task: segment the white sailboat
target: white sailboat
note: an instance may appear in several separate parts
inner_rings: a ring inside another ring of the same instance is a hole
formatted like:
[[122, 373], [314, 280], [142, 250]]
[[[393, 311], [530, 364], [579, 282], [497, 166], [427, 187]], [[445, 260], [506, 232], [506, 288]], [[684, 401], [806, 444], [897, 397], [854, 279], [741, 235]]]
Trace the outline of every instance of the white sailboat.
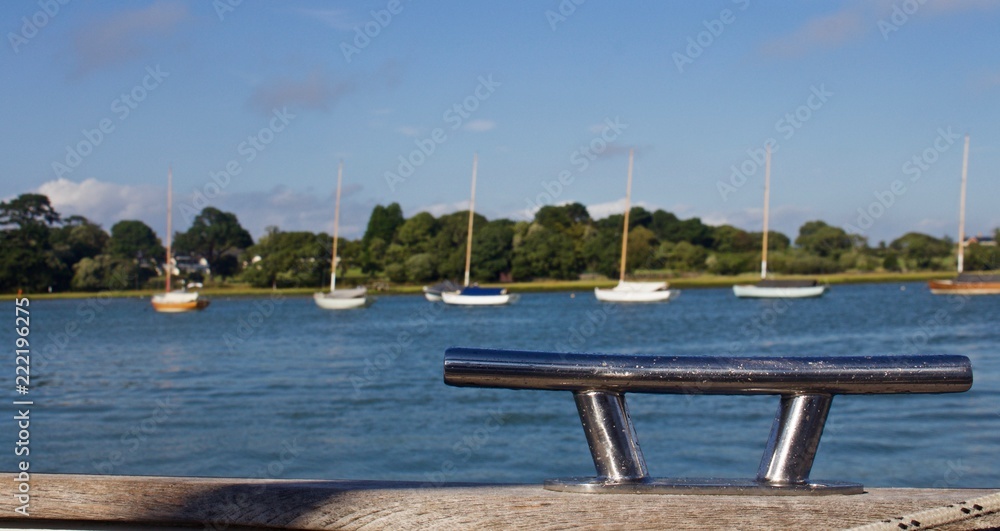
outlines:
[[957, 258], [957, 270], [958, 276], [954, 279], [929, 281], [929, 287], [932, 294], [941, 295], [993, 295], [1000, 294], [1000, 275], [964, 272], [964, 257], [966, 244], [965, 231], [966, 198], [969, 148], [969, 136], [966, 134], [963, 155], [963, 161], [961, 182], [960, 215]]
[[827, 290], [827, 286], [820, 285], [814, 280], [779, 280], [767, 279], [767, 262], [769, 222], [769, 198], [771, 155], [770, 144], [766, 151], [765, 182], [763, 224], [761, 275], [761, 281], [756, 284], [748, 285], [734, 285], [733, 290], [735, 295], [740, 298], [802, 298], [821, 297]]
[[[478, 154], [474, 154], [471, 193], [467, 239], [464, 281], [464, 286], [460, 290], [440, 292], [441, 299], [445, 304], [469, 306], [491, 306], [504, 305], [516, 301], [518, 296], [508, 293], [506, 288], [484, 288], [474, 285], [470, 285], [470, 272], [472, 243], [476, 181], [478, 161]], [[424, 296], [432, 301], [432, 297], [427, 297], [427, 289]]]
[[367, 296], [365, 286], [348, 289], [336, 290], [337, 251], [339, 235], [339, 213], [341, 192], [343, 163], [339, 162], [338, 169], [335, 208], [333, 247], [331, 265], [331, 285], [329, 293], [319, 292], [314, 294], [314, 301], [319, 308], [329, 310], [340, 310], [358, 308], [369, 306], [374, 302], [373, 298]]
[[630, 204], [632, 178], [634, 157], [634, 150], [630, 150], [629, 158], [625, 207], [622, 242], [620, 273], [619, 283], [615, 287], [608, 289], [595, 288], [595, 296], [599, 301], [624, 303], [629, 302], [663, 302], [675, 297], [679, 294], [679, 290], [668, 290], [666, 282], [638, 282], [625, 280]]
[[173, 267], [172, 258], [172, 168], [168, 168], [167, 213], [166, 258], [165, 267], [166, 271], [165, 292], [152, 296], [151, 303], [155, 311], [162, 313], [179, 313], [202, 310], [210, 304], [209, 300], [199, 297], [199, 292], [171, 291], [171, 280]]

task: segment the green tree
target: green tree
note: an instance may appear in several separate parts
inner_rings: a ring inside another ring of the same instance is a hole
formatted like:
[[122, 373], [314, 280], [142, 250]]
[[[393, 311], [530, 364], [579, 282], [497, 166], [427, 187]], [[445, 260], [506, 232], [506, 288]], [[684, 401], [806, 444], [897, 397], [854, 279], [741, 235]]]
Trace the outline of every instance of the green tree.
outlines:
[[133, 262], [124, 258], [101, 254], [91, 257], [83, 257], [74, 267], [74, 273], [71, 284], [73, 289], [83, 291], [114, 290], [121, 290], [132, 286], [136, 267]]
[[680, 220], [674, 214], [658, 209], [652, 215], [652, 220], [649, 227], [660, 241], [679, 242], [684, 241], [707, 248], [713, 246], [713, 228], [702, 223], [700, 219], [696, 217], [685, 220]]
[[0, 278], [0, 289], [7, 291], [18, 289], [30, 291], [42, 291], [50, 288], [61, 289], [67, 285], [70, 277], [68, 269], [58, 258], [51, 245], [51, 231], [60, 221], [60, 217], [44, 194], [23, 194], [12, 200], [0, 203]]
[[256, 287], [285, 287], [322, 286], [328, 277], [330, 270], [330, 252], [326, 246], [327, 237], [309, 232], [282, 232], [275, 227], [269, 227], [266, 235], [262, 237], [258, 243], [248, 248], [244, 256], [249, 263], [242, 275], [243, 279]]
[[426, 212], [421, 212], [406, 220], [401, 226], [396, 233], [396, 241], [403, 246], [411, 253], [425, 253], [431, 248], [432, 241], [438, 230], [439, 226], [438, 221], [430, 214]]
[[205, 258], [208, 262], [210, 267], [216, 275], [227, 271], [228, 267], [220, 262], [225, 255], [249, 248], [253, 243], [251, 236], [240, 224], [235, 214], [229, 212], [225, 212], [213, 207], [205, 207], [194, 219], [190, 228], [185, 232], [176, 235], [174, 246], [179, 253], [192, 254]]
[[[384, 253], [389, 244], [394, 241], [397, 231], [405, 222], [401, 208], [398, 203], [393, 203], [387, 206], [375, 205], [362, 240], [364, 250], [362, 258], [362, 269], [365, 273], [370, 274], [380, 271], [385, 267]], [[382, 243], [376, 245], [377, 240]]]
[[[432, 243], [433, 254], [437, 257], [438, 271], [442, 278], [455, 279], [461, 279], [464, 275], [465, 254], [467, 238], [468, 220], [468, 210], [441, 216], [438, 220], [439, 229]], [[487, 224], [487, 219], [477, 213], [474, 220], [474, 232], [476, 227], [481, 227]]]
[[538, 224], [532, 224], [520, 244], [514, 249], [512, 261], [512, 275], [515, 279], [524, 280], [535, 278], [577, 279], [583, 265], [574, 252], [574, 244], [568, 236], [544, 227]]
[[707, 250], [700, 246], [692, 244], [686, 241], [682, 241], [677, 243], [665, 242], [660, 246], [659, 254], [663, 258], [665, 267], [678, 271], [697, 271], [702, 269], [705, 265], [705, 261], [708, 255]]
[[971, 244], [966, 249], [965, 269], [969, 271], [990, 271], [1000, 269], [1000, 247], [975, 244]]
[[621, 228], [620, 223], [617, 232], [610, 228], [604, 229], [597, 228], [585, 236], [582, 247], [581, 255], [584, 265], [584, 270], [601, 274], [610, 277], [617, 276], [617, 272], [620, 266]]
[[62, 261], [71, 267], [83, 258], [92, 258], [103, 253], [108, 244], [110, 237], [99, 225], [91, 222], [86, 218], [81, 216], [71, 216], [64, 219], [61, 227], [52, 230], [50, 237], [52, 245]]
[[421, 253], [410, 256], [405, 263], [405, 268], [408, 280], [412, 282], [428, 282], [434, 280], [437, 276], [436, 265], [434, 261], [434, 256], [430, 253]]
[[714, 249], [721, 253], [741, 253], [757, 251], [761, 249], [761, 241], [748, 232], [730, 225], [722, 225], [714, 228], [712, 238], [714, 242]]
[[110, 238], [107, 247], [109, 254], [123, 258], [134, 259], [141, 254], [145, 258], [161, 261], [165, 260], [165, 250], [159, 239], [151, 228], [140, 220], [122, 220], [112, 226]]
[[[781, 232], [773, 231], [768, 231], [768, 251], [783, 251], [788, 249], [791, 244], [790, 238]], [[754, 249], [761, 249], [763, 242], [763, 232], [755, 232], [750, 234], [754, 240]]]
[[795, 244], [815, 256], [837, 258], [842, 252], [850, 250], [853, 246], [853, 240], [843, 229], [831, 226], [822, 221], [817, 220], [807, 222], [799, 229], [799, 236], [795, 239]]
[[647, 269], [654, 268], [656, 264], [656, 260], [655, 252], [658, 246], [658, 242], [654, 233], [646, 227], [638, 226], [631, 230], [628, 236], [628, 241], [626, 267], [626, 273], [632, 273], [638, 269]]
[[480, 281], [494, 281], [499, 279], [500, 274], [511, 271], [514, 231], [512, 222], [508, 220], [497, 220], [484, 224], [475, 230], [473, 241], [473, 250], [471, 258], [471, 276]]
[[918, 269], [924, 269], [932, 267], [936, 259], [947, 258], [952, 252], [952, 245], [950, 241], [935, 238], [925, 234], [914, 232], [910, 232], [889, 243], [889, 248], [896, 252], [904, 259], [910, 262]]

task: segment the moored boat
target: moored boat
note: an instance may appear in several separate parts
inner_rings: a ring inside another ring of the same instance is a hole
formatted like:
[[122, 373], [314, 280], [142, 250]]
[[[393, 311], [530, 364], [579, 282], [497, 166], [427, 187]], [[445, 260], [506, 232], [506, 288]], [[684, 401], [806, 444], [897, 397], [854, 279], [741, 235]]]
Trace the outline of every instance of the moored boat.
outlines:
[[[475, 154], [473, 163], [471, 193], [469, 212], [464, 280], [464, 286], [457, 291], [439, 291], [441, 299], [445, 304], [471, 306], [493, 306], [509, 304], [516, 301], [518, 297], [507, 292], [506, 288], [481, 288], [475, 285], [470, 285], [470, 277], [471, 257], [473, 237], [474, 213], [478, 159], [478, 154]], [[425, 287], [425, 297], [432, 301], [433, 293], [429, 296]]]
[[677, 297], [679, 290], [669, 290], [667, 282], [640, 282], [620, 280], [618, 286], [608, 289], [595, 288], [595, 297], [601, 302], [663, 302]]
[[822, 296], [828, 289], [826, 285], [821, 285], [814, 279], [788, 280], [767, 279], [767, 262], [769, 227], [769, 200], [771, 157], [771, 149], [769, 144], [766, 151], [764, 199], [762, 245], [761, 280], [755, 284], [733, 285], [733, 291], [735, 296], [739, 298], [812, 298]]
[[444, 292], [441, 293], [442, 301], [447, 304], [457, 305], [478, 306], [487, 306], [502, 305], [517, 301], [518, 295], [508, 293], [507, 288], [485, 288], [473, 285], [464, 287], [458, 291]]
[[179, 313], [202, 310], [210, 304], [209, 300], [199, 297], [199, 292], [171, 291], [171, 281], [173, 265], [172, 260], [172, 167], [168, 171], [167, 208], [167, 223], [165, 273], [165, 293], [154, 295], [151, 300], [154, 310], [160, 313]]
[[821, 285], [815, 280], [786, 280], [766, 279], [752, 285], [733, 285], [733, 291], [736, 296], [742, 298], [810, 298], [822, 296], [827, 291], [827, 286]]
[[636, 303], [665, 302], [676, 297], [680, 292], [676, 290], [669, 290], [667, 282], [638, 282], [625, 280], [630, 208], [630, 202], [634, 155], [634, 150], [630, 150], [627, 179], [627, 185], [623, 228], [621, 258], [618, 285], [609, 289], [595, 288], [595, 297], [601, 302]]
[[969, 143], [969, 135], [965, 136], [961, 182], [959, 231], [957, 255], [957, 278], [948, 280], [933, 280], [928, 283], [931, 293], [937, 295], [989, 295], [1000, 294], [1000, 275], [980, 273], [964, 273], [965, 227], [966, 197], [967, 187]]
[[929, 287], [932, 294], [971, 295], [987, 295], [1000, 294], [1000, 274], [961, 273], [955, 279], [943, 280], [933, 280], [929, 281]]
[[424, 286], [422, 290], [426, 299], [431, 302], [442, 302], [442, 293], [447, 292], [455, 292], [461, 290], [461, 286], [449, 280], [446, 280], [430, 286]]
[[210, 301], [204, 298], [200, 298], [198, 292], [191, 292], [176, 291], [153, 295], [151, 302], [155, 310], [162, 313], [178, 313], [204, 309], [209, 305]]
[[337, 254], [339, 234], [339, 212], [341, 192], [343, 163], [341, 161], [338, 166], [336, 194], [335, 199], [335, 213], [331, 263], [331, 284], [329, 292], [318, 292], [314, 294], [314, 302], [319, 308], [327, 310], [342, 310], [366, 307], [374, 303], [374, 299], [367, 296], [367, 290], [364, 286], [347, 289], [336, 289], [336, 272], [338, 259]]

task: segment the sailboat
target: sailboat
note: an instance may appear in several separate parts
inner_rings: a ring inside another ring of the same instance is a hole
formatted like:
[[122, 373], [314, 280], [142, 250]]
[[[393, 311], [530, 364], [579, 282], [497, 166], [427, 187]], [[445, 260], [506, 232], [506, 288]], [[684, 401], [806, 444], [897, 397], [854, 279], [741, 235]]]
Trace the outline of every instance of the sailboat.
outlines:
[[446, 280], [430, 286], [424, 286], [422, 290], [426, 299], [431, 302], [442, 302], [442, 293], [449, 292], [460, 291], [462, 287], [449, 280]]
[[734, 285], [733, 290], [735, 295], [740, 298], [802, 298], [821, 297], [827, 290], [827, 286], [819, 285], [816, 280], [781, 280], [767, 279], [767, 266], [769, 210], [769, 198], [771, 155], [770, 144], [766, 150], [765, 183], [763, 219], [763, 225], [761, 275], [761, 281], [752, 285]]
[[595, 288], [595, 296], [599, 301], [608, 302], [660, 302], [667, 301], [679, 294], [679, 290], [668, 290], [666, 282], [638, 282], [625, 280], [631, 190], [634, 156], [634, 150], [630, 150], [627, 179], [627, 186], [623, 229], [621, 258], [619, 283], [613, 288], [607, 289]]
[[342, 180], [343, 164], [341, 160], [338, 166], [336, 194], [335, 199], [335, 211], [333, 245], [331, 264], [331, 284], [329, 292], [318, 292], [314, 294], [314, 301], [319, 308], [329, 310], [341, 310], [365, 307], [374, 303], [374, 299], [366, 295], [366, 290], [364, 286], [348, 289], [336, 289], [337, 252], [339, 235], [339, 214]]
[[191, 311], [202, 310], [208, 306], [211, 301], [199, 297], [199, 292], [171, 291], [171, 280], [173, 267], [172, 258], [172, 168], [168, 168], [167, 211], [166, 257], [165, 267], [166, 271], [165, 293], [154, 295], [151, 300], [152, 305], [155, 311], [163, 313], [179, 313]]
[[[473, 164], [471, 194], [468, 225], [464, 281], [464, 287], [454, 291], [439, 291], [442, 302], [452, 305], [477, 306], [491, 306], [504, 305], [516, 301], [518, 296], [508, 293], [506, 288], [483, 288], [476, 285], [470, 285], [470, 273], [472, 245], [476, 180], [478, 161], [478, 154], [475, 154]], [[425, 298], [428, 293], [425, 289]]]
[[960, 205], [960, 217], [958, 243], [957, 270], [958, 276], [951, 280], [933, 280], [928, 282], [932, 294], [976, 295], [991, 294], [1000, 294], [1000, 275], [994, 275], [978, 273], [964, 273], [965, 229], [965, 221], [967, 178], [969, 146], [969, 136], [966, 135], [964, 145]]

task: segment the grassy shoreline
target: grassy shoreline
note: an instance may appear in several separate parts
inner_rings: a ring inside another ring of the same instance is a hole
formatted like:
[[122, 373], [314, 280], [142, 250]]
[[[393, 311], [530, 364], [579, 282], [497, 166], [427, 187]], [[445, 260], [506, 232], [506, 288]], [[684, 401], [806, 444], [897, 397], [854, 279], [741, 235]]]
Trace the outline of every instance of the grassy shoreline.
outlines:
[[[784, 279], [815, 278], [821, 283], [833, 285], [844, 284], [914, 282], [954, 277], [953, 272], [930, 272], [884, 273], [843, 273], [827, 275], [780, 276]], [[522, 282], [488, 285], [507, 287], [513, 292], [523, 293], [544, 292], [589, 291], [597, 287], [612, 287], [618, 282], [614, 280], [583, 280], [567, 281], [548, 280], [544, 281]], [[756, 273], [733, 276], [701, 275], [668, 279], [671, 287], [680, 289], [723, 288], [738, 284], [757, 282], [760, 278]], [[308, 296], [317, 291], [317, 288], [284, 288], [276, 290], [268, 288], [255, 288], [243, 286], [203, 288], [199, 292], [209, 297], [258, 297], [279, 293], [283, 296]], [[131, 297], [146, 298], [160, 291], [146, 289], [138, 290], [87, 292], [36, 293], [24, 294], [34, 299], [83, 299], [93, 297], [127, 298]], [[409, 295], [421, 293], [422, 286], [412, 285], [403, 285], [372, 292], [376, 295]], [[11, 300], [17, 295], [11, 294], [1, 294], [0, 300]]]

